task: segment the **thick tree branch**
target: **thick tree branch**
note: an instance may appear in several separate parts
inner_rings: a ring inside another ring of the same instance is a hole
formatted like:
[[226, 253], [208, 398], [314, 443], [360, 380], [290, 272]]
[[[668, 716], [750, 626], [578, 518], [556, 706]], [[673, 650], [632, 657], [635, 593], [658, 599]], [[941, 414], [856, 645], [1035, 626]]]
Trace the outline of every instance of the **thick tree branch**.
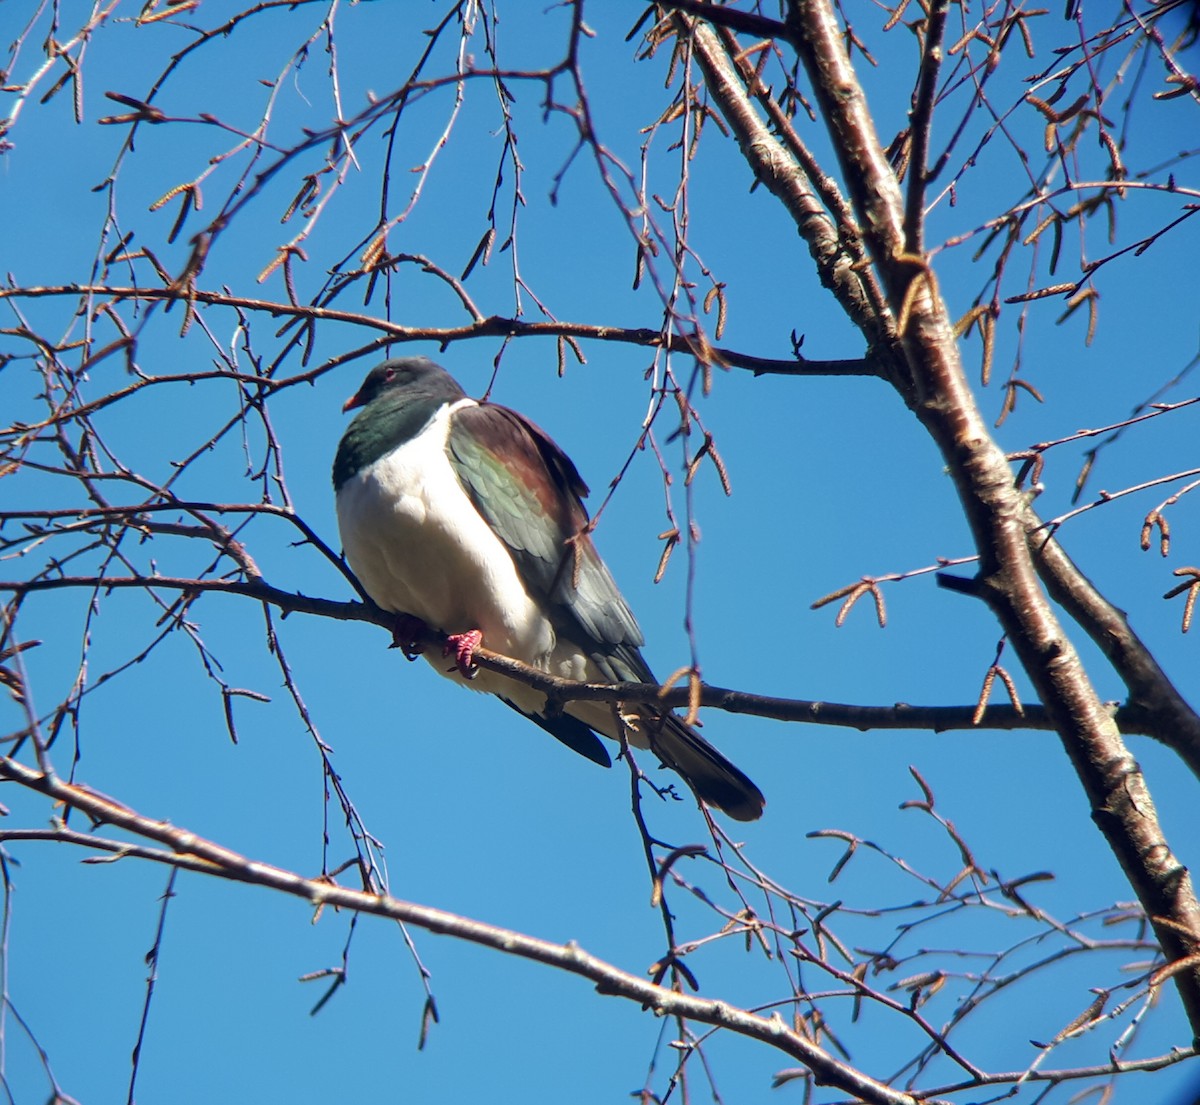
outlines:
[[831, 290], [852, 320], [867, 334], [872, 347], [882, 338], [880, 306], [869, 278], [865, 280], [856, 267], [863, 254], [851, 250], [839, 227], [822, 202], [812, 180], [801, 165], [768, 128], [749, 99], [742, 77], [717, 33], [703, 23], [679, 15], [680, 31], [690, 34], [709, 92], [726, 120], [755, 176], [777, 197], [791, 215], [814, 260], [822, 284]]
[[1029, 513], [1030, 544], [1035, 565], [1052, 598], [1068, 612], [1106, 656], [1130, 692], [1129, 706], [1145, 717], [1147, 728], [1131, 730], [1123, 719], [1117, 719], [1122, 732], [1145, 732], [1171, 747], [1183, 758], [1196, 776], [1200, 779], [1200, 718], [1182, 696], [1146, 646], [1130, 625], [1124, 613], [1107, 601], [1073, 562], [1055, 538], [1047, 536], [1038, 519]]
[[[839, 247], [850, 254], [854, 273], [873, 309], [870, 313], [852, 313], [858, 309], [858, 290], [852, 283], [845, 287], [851, 298], [843, 305], [862, 327], [887, 314], [886, 305], [873, 273], [863, 264], [862, 239], [853, 211], [833, 177], [829, 175], [803, 140], [771, 89], [765, 85], [753, 63], [730, 30], [722, 28], [718, 34], [725, 62], [738, 72], [744, 93], [734, 85], [722, 85], [718, 102], [734, 121], [744, 120], [749, 106], [744, 97], [752, 97], [766, 114], [771, 136], [780, 143], [783, 151], [797, 163], [834, 223]], [[811, 229], [815, 236], [808, 244], [815, 261], [827, 256], [833, 244], [826, 239], [821, 224], [813, 224]], [[703, 59], [713, 54], [713, 45], [705, 27], [697, 23], [696, 40]], [[753, 125], [754, 112], [750, 110], [751, 120], [747, 120], [756, 141], [761, 143], [762, 137]]]
[[979, 588], [1007, 634], [1055, 725], [1083, 786], [1096, 821], [1138, 895], [1168, 959], [1197, 963], [1174, 976], [1193, 1030], [1200, 1037], [1200, 908], [1186, 867], [1171, 853], [1138, 765], [1122, 741], [1117, 725], [1090, 683], [1079, 656], [1042, 591], [1027, 542], [1024, 504], [1005, 458], [980, 415], [963, 371], [951, 323], [925, 258], [906, 253], [903, 196], [877, 138], [864, 93], [846, 53], [833, 7], [825, 0], [791, 0], [788, 11], [789, 37], [799, 52], [828, 126], [871, 254], [878, 267], [898, 321], [907, 369], [892, 380], [937, 444], [952, 475], [981, 557]]
[[[239, 877], [238, 870], [251, 866], [257, 870], [281, 870], [243, 860], [244, 867], [219, 868], [199, 855], [95, 835], [62, 827], [47, 829], [0, 829], [0, 844], [22, 841], [45, 842], [70, 845], [92, 851], [107, 853], [107, 857], [91, 857], [83, 862], [110, 863], [125, 859], [140, 859], [202, 874], [273, 888], [259, 877]], [[926, 1103], [983, 1086], [1000, 1086], [1034, 1082], [1060, 1083], [1110, 1077], [1118, 1073], [1158, 1071], [1196, 1056], [1194, 1048], [1175, 1048], [1168, 1053], [1135, 1060], [1117, 1060], [1089, 1067], [993, 1072], [972, 1070], [970, 1078], [923, 1091], [919, 1100]], [[287, 880], [293, 885], [297, 879], [312, 888], [311, 895], [326, 894], [336, 885], [324, 880], [307, 880], [289, 871]], [[774, 1084], [778, 1086], [800, 1075], [800, 1070], [782, 1070], [775, 1075]], [[450, 914], [464, 925], [479, 925], [498, 934], [508, 931]], [[545, 945], [553, 953], [575, 946], [549, 943]], [[372, 898], [373, 902], [392, 903], [394, 899], [384, 896]], [[606, 964], [608, 971], [617, 970], [622, 979], [631, 977]], [[346, 888], [347, 896], [360, 893]], [[662, 991], [678, 997], [678, 991]], [[598, 983], [599, 992], [608, 992]], [[852, 984], [858, 981], [848, 976]]]
[[575, 943], [559, 944], [420, 904], [343, 887], [327, 878], [307, 878], [285, 869], [251, 859], [179, 827], [144, 816], [109, 797], [30, 768], [7, 757], [0, 757], [0, 777], [79, 810], [98, 825], [109, 824], [163, 846], [171, 852], [156, 856], [144, 848], [137, 851], [141, 858], [155, 858], [193, 870], [290, 894], [318, 908], [329, 906], [387, 918], [562, 970], [589, 980], [603, 994], [636, 1002], [660, 1015], [676, 1016], [725, 1029], [776, 1048], [807, 1066], [820, 1083], [835, 1086], [858, 1100], [879, 1105], [917, 1105], [917, 1099], [868, 1077], [787, 1027], [781, 1016], [763, 1017], [719, 1000], [679, 993], [622, 970], [582, 950]]

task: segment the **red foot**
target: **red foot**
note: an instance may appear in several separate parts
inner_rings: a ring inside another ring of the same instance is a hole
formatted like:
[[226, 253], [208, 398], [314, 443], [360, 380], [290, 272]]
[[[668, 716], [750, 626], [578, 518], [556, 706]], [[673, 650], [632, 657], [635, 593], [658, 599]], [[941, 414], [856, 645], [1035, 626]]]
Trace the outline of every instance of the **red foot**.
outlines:
[[454, 655], [459, 672], [468, 679], [474, 678], [478, 668], [474, 663], [473, 656], [475, 649], [479, 647], [482, 641], [482, 632], [476, 629], [462, 633], [448, 635], [443, 650], [443, 656]]
[[400, 649], [408, 660], [413, 661], [422, 654], [424, 649], [422, 639], [429, 631], [425, 622], [414, 616], [407, 614], [398, 614], [393, 625], [393, 638], [391, 647]]

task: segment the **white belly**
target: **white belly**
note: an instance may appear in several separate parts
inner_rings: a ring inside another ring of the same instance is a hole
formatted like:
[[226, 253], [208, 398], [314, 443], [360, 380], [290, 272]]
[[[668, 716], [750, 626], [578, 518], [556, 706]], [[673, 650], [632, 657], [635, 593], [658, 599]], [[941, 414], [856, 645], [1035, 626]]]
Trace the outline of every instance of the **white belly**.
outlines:
[[[450, 634], [480, 629], [485, 647], [561, 677], [580, 681], [604, 678], [587, 654], [570, 641], [558, 641], [553, 628], [527, 591], [507, 547], [479, 514], [460, 484], [445, 452], [450, 413], [468, 399], [442, 411], [419, 436], [399, 447], [345, 482], [337, 492], [336, 509], [343, 547], [350, 566], [372, 599], [385, 610], [413, 615], [432, 628]], [[481, 669], [473, 680], [465, 681], [452, 660], [431, 649], [426, 659], [442, 674], [481, 692], [499, 694], [530, 714], [542, 711], [546, 698], [525, 685]], [[593, 703], [575, 703], [567, 710], [604, 733], [616, 733], [609, 705]]]
[[[445, 453], [451, 409], [443, 410], [422, 433], [349, 479], [337, 492], [336, 509], [343, 546], [351, 568], [376, 603], [384, 609], [417, 617], [436, 630], [451, 634], [480, 629], [485, 647], [567, 678], [588, 678], [592, 665], [576, 647], [557, 642], [554, 630], [526, 589], [509, 552], [466, 495]], [[524, 686], [482, 670], [468, 685], [480, 691], [501, 694], [529, 712], [543, 708], [544, 697]], [[440, 673], [461, 680], [453, 662], [432, 651], [427, 658]]]
[[411, 614], [446, 634], [480, 629], [490, 648], [538, 665], [554, 646], [554, 633], [527, 592], [509, 552], [466, 496], [445, 453], [451, 407], [442, 411], [423, 432], [351, 478], [338, 491], [336, 503], [339, 527], [348, 562], [369, 594], [384, 609]]

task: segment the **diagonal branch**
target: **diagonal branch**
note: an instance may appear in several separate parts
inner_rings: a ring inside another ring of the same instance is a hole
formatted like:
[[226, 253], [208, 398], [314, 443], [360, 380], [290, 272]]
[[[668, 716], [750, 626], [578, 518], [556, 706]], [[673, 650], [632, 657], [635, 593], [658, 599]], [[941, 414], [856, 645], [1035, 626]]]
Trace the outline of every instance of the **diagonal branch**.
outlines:
[[[1030, 543], [1036, 567], [1051, 596], [1081, 627], [1105, 655], [1130, 692], [1129, 706], [1145, 715], [1150, 727], [1140, 730], [1166, 743], [1178, 753], [1200, 779], [1200, 717], [1179, 692], [1153, 655], [1130, 625], [1124, 613], [1109, 602], [1074, 563], [1056, 539], [1039, 532], [1041, 520], [1030, 518]], [[1134, 731], [1122, 720], [1117, 720], [1122, 732]]]
[[779, 199], [792, 217], [812, 256], [823, 284], [830, 289], [853, 321], [866, 333], [872, 345], [884, 336], [880, 329], [881, 309], [871, 279], [861, 276], [856, 266], [863, 256], [852, 251], [843, 237], [844, 229], [837, 224], [818, 195], [814, 182], [794, 155], [784, 147], [767, 126], [750, 101], [740, 73], [716, 32], [701, 22], [678, 16], [680, 27], [690, 35], [710, 93], [737, 140], [742, 153], [758, 180]]
[[905, 230], [906, 252], [920, 256], [924, 251], [924, 201], [926, 192], [929, 151], [938, 78], [943, 58], [943, 45], [946, 21], [950, 5], [948, 0], [932, 0], [925, 22], [921, 63], [910, 118], [912, 148], [905, 213]]
[[660, 3], [661, 7], [681, 11], [700, 18], [716, 26], [765, 38], [781, 37], [785, 29], [784, 24], [770, 18], [702, 0], [666, 0]]
[[875, 1080], [838, 1059], [788, 1027], [780, 1016], [764, 1017], [721, 1001], [673, 991], [620, 969], [584, 951], [576, 943], [559, 944], [424, 905], [344, 887], [327, 878], [310, 878], [242, 855], [186, 830], [142, 815], [119, 802], [80, 785], [69, 783], [8, 758], [0, 758], [0, 778], [19, 784], [68, 807], [76, 808], [99, 824], [109, 824], [162, 846], [163, 850], [137, 848], [138, 856], [289, 894], [320, 908], [326, 905], [387, 918], [562, 970], [591, 981], [600, 993], [636, 1002], [660, 1015], [677, 1016], [727, 1030], [772, 1046], [806, 1065], [821, 1083], [834, 1086], [857, 1099], [875, 1105], [916, 1105], [916, 1099]]
[[1192, 1028], [1200, 1035], [1200, 907], [1188, 871], [1168, 846], [1143, 776], [1040, 585], [1028, 543], [1025, 505], [1004, 456], [981, 416], [964, 374], [950, 319], [925, 258], [906, 253], [903, 200], [898, 183], [881, 150], [864, 93], [846, 53], [838, 22], [828, 0], [792, 0], [788, 9], [789, 38], [801, 57], [827, 122], [871, 255], [878, 267], [901, 330], [905, 374], [892, 380], [943, 454], [981, 557], [976, 590], [1000, 622], [1052, 719], [1085, 792], [1094, 818], [1150, 918], [1168, 961], [1186, 964], [1173, 975]]

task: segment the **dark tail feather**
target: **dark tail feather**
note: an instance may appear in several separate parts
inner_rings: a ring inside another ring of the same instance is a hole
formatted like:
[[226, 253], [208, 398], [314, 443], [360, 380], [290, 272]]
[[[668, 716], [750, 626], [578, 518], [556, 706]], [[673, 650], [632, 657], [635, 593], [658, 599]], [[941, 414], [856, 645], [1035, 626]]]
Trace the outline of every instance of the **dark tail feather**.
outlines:
[[700, 799], [739, 821], [753, 821], [761, 817], [766, 801], [758, 787], [739, 769], [695, 731], [677, 717], [667, 714], [660, 727], [652, 723], [646, 725], [652, 749], [662, 762], [682, 776]]
[[609, 768], [612, 762], [607, 749], [593, 730], [583, 722], [565, 713], [550, 718], [527, 712], [508, 699], [500, 697], [501, 701], [536, 724], [568, 747], [602, 767]]

